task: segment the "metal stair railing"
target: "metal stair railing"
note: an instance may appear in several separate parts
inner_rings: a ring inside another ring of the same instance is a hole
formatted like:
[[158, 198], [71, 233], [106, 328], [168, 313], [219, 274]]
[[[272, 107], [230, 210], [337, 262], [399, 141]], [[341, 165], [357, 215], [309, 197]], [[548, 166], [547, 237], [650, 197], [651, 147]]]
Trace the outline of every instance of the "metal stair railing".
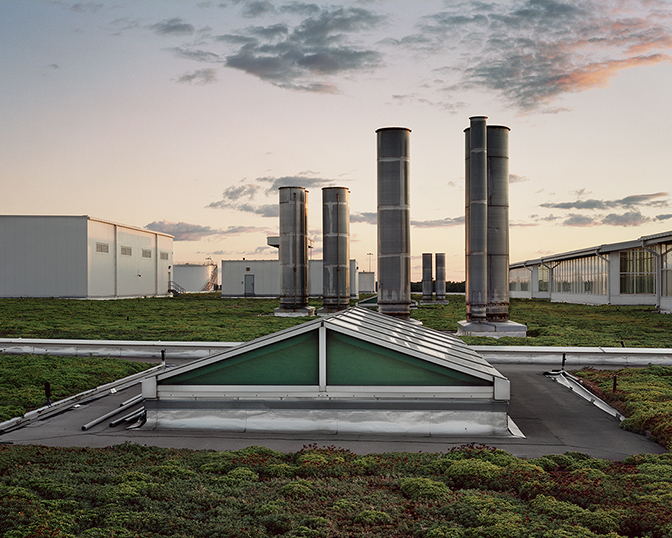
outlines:
[[169, 281], [168, 292], [173, 294], [173, 296], [178, 296], [182, 294], [186, 293], [186, 289], [184, 288], [174, 281]]
[[210, 291], [215, 290], [218, 278], [218, 266], [214, 264], [209, 280], [204, 286], [201, 291]]

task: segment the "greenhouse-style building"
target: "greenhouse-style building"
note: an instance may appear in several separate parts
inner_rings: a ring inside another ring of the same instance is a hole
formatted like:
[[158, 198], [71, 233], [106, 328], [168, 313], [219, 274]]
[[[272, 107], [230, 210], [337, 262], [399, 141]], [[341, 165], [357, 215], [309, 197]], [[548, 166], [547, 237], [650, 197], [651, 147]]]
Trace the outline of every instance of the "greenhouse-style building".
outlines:
[[362, 308], [354, 307], [246, 343], [186, 365], [162, 372], [142, 383], [147, 415], [146, 428], [214, 429], [232, 432], [295, 432], [405, 434], [432, 436], [457, 435], [510, 435], [507, 411], [510, 394], [509, 381], [478, 354], [460, 340], [448, 334]]
[[643, 237], [635, 240], [597, 246], [579, 250], [511, 264], [509, 270], [509, 297], [548, 299], [555, 302], [562, 302], [586, 304], [645, 305], [655, 306], [662, 312], [672, 312], [672, 231]]

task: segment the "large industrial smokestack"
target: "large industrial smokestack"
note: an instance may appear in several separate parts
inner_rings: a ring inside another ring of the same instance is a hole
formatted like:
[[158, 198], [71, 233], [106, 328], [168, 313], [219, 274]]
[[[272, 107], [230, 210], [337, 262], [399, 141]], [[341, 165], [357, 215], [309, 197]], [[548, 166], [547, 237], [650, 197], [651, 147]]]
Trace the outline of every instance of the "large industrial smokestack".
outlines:
[[279, 246], [279, 252], [281, 279], [281, 288], [280, 307], [275, 310], [275, 316], [306, 316], [314, 314], [314, 307], [308, 307], [308, 241], [307, 218], [307, 197], [308, 191], [302, 187], [288, 187], [279, 187], [279, 227], [280, 231]]
[[486, 316], [488, 321], [507, 321], [509, 317], [509, 167], [508, 140], [509, 128], [505, 126], [487, 126], [487, 160], [488, 178], [487, 191], [488, 195], [487, 214], [487, 247], [488, 287]]
[[509, 183], [508, 126], [487, 126], [485, 116], [470, 117], [470, 127], [465, 130], [465, 187], [466, 194], [465, 217], [466, 302], [467, 320], [458, 322], [458, 335], [526, 337], [526, 326], [509, 320], [509, 271], [509, 206], [508, 187]]
[[486, 123], [487, 117], [483, 116], [470, 117], [470, 127], [467, 131], [466, 142], [468, 149], [467, 153], [466, 176], [468, 198], [466, 215], [467, 237], [467, 243], [466, 264], [467, 268], [466, 289], [466, 301], [467, 321], [486, 321], [488, 275], [487, 270], [487, 232], [488, 228], [487, 215], [487, 132]]
[[409, 180], [410, 155], [409, 150], [410, 128], [383, 128], [377, 130], [377, 160], [378, 190], [377, 194], [378, 272], [379, 283], [378, 298], [379, 312], [406, 319], [410, 318], [411, 293], [410, 288], [410, 213]]
[[350, 296], [349, 229], [349, 189], [342, 187], [326, 187], [322, 189], [323, 203], [323, 307], [318, 313], [329, 313], [338, 311], [349, 307]]
[[446, 292], [445, 259], [445, 253], [436, 253], [435, 256], [436, 276], [435, 277], [435, 289], [436, 301], [445, 301]]
[[433, 297], [433, 257], [431, 253], [422, 253], [422, 302], [431, 302]]

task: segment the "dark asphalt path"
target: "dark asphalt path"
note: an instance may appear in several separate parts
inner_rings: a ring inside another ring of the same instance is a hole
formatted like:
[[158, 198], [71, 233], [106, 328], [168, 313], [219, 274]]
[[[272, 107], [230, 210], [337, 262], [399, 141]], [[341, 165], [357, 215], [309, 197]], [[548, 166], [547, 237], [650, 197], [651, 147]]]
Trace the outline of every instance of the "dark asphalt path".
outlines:
[[500, 448], [520, 457], [536, 457], [548, 454], [561, 454], [568, 451], [584, 452], [595, 457], [620, 460], [630, 454], [667, 452], [659, 445], [644, 436], [620, 430], [618, 421], [561, 385], [544, 376], [544, 365], [510, 365], [500, 364], [495, 367], [511, 380], [511, 396], [509, 416], [526, 437], [409, 437], [399, 436], [392, 437], [365, 435], [256, 434], [223, 433], [215, 431], [157, 430], [140, 429], [126, 430], [123, 425], [110, 429], [108, 420], [84, 432], [81, 426], [117, 407], [122, 402], [141, 392], [139, 385], [83, 404], [79, 407], [0, 435], [0, 443], [35, 444], [54, 446], [81, 446], [104, 447], [128, 442], [165, 447], [197, 449], [232, 450], [260, 444], [281, 451], [299, 451], [304, 445], [315, 443], [321, 446], [334, 445], [361, 454], [375, 452], [407, 451], [443, 452], [453, 447], [471, 443], [477, 443]]

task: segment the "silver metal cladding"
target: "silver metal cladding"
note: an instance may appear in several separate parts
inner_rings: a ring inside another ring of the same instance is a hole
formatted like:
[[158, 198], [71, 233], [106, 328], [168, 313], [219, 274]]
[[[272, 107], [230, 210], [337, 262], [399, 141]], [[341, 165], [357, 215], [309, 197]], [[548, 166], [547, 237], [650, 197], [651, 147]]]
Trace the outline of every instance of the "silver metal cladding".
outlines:
[[483, 116], [470, 117], [469, 145], [469, 244], [466, 298], [467, 320], [485, 320], [487, 304], [487, 159], [487, 130], [486, 123], [487, 117]]
[[510, 129], [505, 126], [487, 126], [487, 165], [488, 173], [487, 196], [488, 200], [487, 209], [487, 240], [488, 288], [486, 316], [488, 321], [507, 321], [509, 317], [509, 166], [508, 136]]
[[349, 202], [350, 190], [345, 187], [326, 187], [322, 189], [323, 205], [323, 312], [328, 313], [338, 311], [350, 307], [350, 262]]
[[445, 253], [435, 253], [435, 265], [436, 269], [435, 282], [435, 296], [437, 301], [444, 301], [446, 294], [446, 275], [445, 277], [446, 262]]
[[281, 278], [281, 288], [280, 309], [292, 310], [305, 307], [308, 303], [308, 242], [307, 219], [307, 199], [308, 191], [302, 187], [288, 187], [279, 187], [279, 220], [280, 236], [279, 251]]
[[433, 295], [433, 255], [430, 253], [422, 253], [422, 301], [432, 301]]
[[411, 268], [410, 251], [410, 212], [409, 179], [410, 157], [409, 147], [411, 130], [407, 128], [394, 127], [377, 129], [377, 196], [378, 276], [379, 280], [378, 301], [379, 312], [406, 319], [410, 317], [411, 292], [410, 287]]

